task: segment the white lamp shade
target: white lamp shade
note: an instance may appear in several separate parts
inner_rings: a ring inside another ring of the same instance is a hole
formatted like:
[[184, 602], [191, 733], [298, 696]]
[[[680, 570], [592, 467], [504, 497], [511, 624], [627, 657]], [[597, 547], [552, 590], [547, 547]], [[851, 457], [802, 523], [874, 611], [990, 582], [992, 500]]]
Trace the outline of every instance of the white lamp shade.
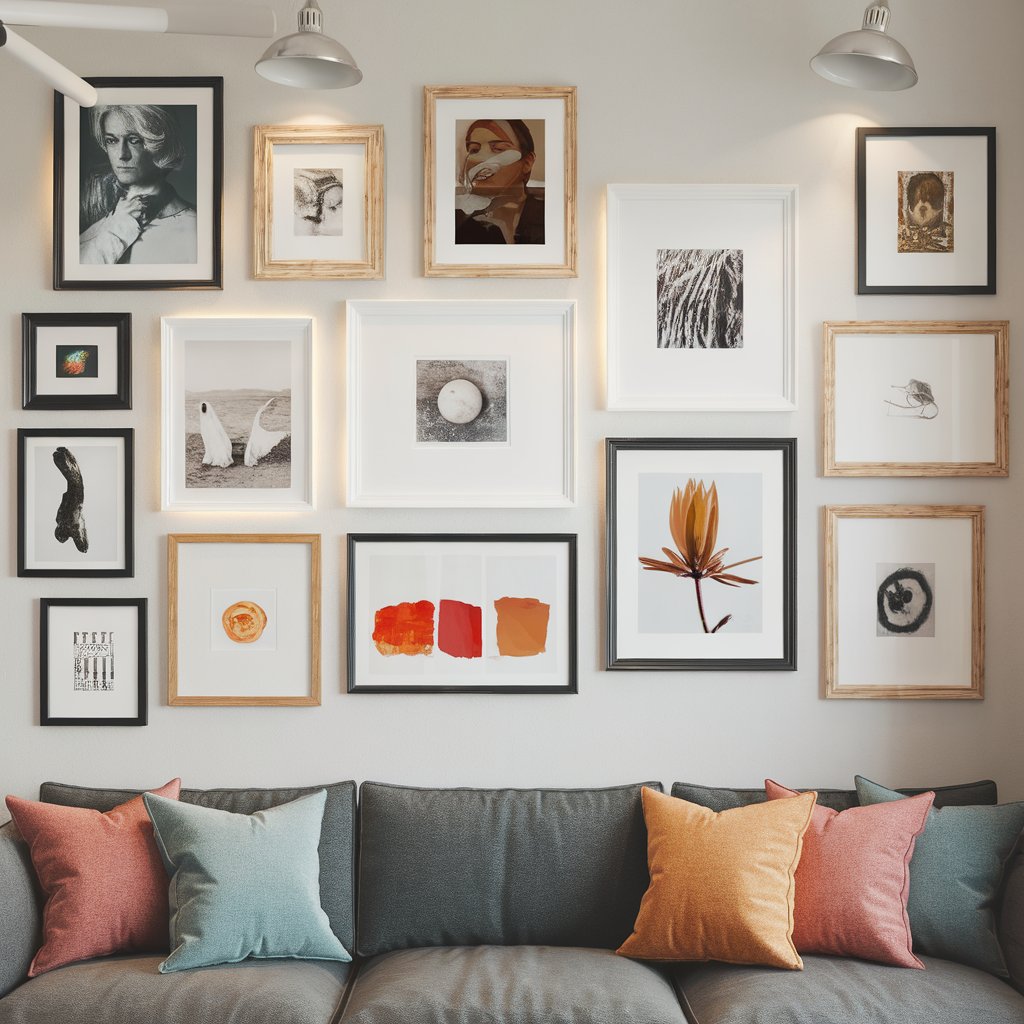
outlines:
[[308, 89], [333, 89], [351, 86], [361, 81], [363, 75], [348, 50], [335, 40], [318, 32], [300, 31], [276, 41], [268, 48], [256, 64], [255, 69], [262, 77], [279, 84]]
[[825, 44], [810, 62], [811, 68], [820, 76], [837, 84], [860, 89], [878, 91], [895, 91], [912, 87], [918, 82], [918, 76], [913, 60], [905, 47], [889, 35], [873, 29], [862, 29], [841, 34]]

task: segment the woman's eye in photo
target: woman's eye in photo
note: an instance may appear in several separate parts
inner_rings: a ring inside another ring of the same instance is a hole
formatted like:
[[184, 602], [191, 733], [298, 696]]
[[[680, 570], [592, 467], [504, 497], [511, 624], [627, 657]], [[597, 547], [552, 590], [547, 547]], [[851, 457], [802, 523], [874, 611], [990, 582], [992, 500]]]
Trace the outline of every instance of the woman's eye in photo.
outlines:
[[474, 155], [480, 152], [480, 144], [475, 142], [467, 144], [467, 154]]

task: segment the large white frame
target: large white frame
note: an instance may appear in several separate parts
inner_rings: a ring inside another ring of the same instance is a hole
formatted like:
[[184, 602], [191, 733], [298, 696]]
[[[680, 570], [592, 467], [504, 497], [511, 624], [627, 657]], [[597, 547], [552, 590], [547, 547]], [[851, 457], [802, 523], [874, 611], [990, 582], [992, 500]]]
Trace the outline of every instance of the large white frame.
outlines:
[[[797, 367], [795, 342], [797, 186], [793, 185], [610, 184], [607, 188], [607, 408], [615, 410], [656, 411], [789, 411], [796, 409]], [[657, 249], [742, 249], [744, 253], [744, 344], [742, 349], [658, 349], [656, 334], [657, 303], [656, 280]]]
[[[575, 504], [575, 302], [557, 300], [505, 302], [413, 301], [350, 301], [347, 305], [347, 505], [370, 507], [563, 507]], [[505, 359], [508, 364], [508, 443], [425, 445], [415, 443], [415, 360], [422, 359]]]

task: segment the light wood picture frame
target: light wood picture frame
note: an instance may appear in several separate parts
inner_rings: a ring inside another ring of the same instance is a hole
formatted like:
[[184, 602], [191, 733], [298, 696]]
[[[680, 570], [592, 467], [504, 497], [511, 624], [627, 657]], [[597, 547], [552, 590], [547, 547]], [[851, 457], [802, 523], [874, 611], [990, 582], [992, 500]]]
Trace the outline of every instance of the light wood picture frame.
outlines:
[[167, 555], [168, 593], [168, 705], [176, 706], [320, 706], [321, 700], [321, 538], [320, 534], [172, 534], [168, 536]]
[[382, 279], [384, 275], [384, 142], [382, 125], [262, 125], [254, 127], [254, 276], [258, 279]]
[[984, 691], [985, 508], [978, 505], [842, 505], [823, 508], [825, 562], [824, 637], [824, 697], [844, 699], [983, 699]]
[[576, 88], [572, 86], [484, 86], [426, 86], [424, 92], [424, 274], [429, 277], [575, 277], [577, 273], [577, 214]]

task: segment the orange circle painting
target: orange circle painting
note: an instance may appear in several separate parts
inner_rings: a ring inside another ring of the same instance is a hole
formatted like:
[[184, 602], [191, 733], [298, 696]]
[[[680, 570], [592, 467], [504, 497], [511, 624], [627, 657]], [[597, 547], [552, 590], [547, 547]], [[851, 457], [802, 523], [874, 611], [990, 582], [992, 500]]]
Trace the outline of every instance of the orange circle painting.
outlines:
[[268, 622], [267, 614], [259, 604], [247, 601], [238, 601], [227, 608], [222, 615], [222, 624], [226, 634], [232, 641], [242, 644], [252, 643], [260, 638]]

